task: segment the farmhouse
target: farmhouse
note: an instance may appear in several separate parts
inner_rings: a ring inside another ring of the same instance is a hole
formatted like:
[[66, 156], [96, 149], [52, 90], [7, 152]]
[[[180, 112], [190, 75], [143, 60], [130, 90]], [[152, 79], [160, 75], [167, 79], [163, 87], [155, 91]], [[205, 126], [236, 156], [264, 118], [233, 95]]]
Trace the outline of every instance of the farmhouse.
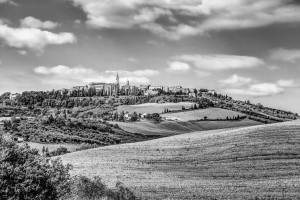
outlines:
[[21, 95], [18, 93], [14, 93], [16, 94], [10, 94], [10, 100], [15, 100], [18, 95]]
[[154, 95], [158, 94], [158, 91], [154, 91], [149, 89], [149, 91], [148, 89], [145, 93], [145, 95]]
[[4, 128], [4, 122], [0, 121], [0, 130], [3, 130]]
[[145, 92], [149, 89], [150, 85], [141, 85], [137, 88], [143, 93]]
[[124, 117], [126, 121], [130, 121], [132, 117], [132, 114], [128, 113], [127, 112], [124, 116]]
[[182, 92], [182, 88], [183, 90], [182, 86], [173, 86], [169, 88], [170, 91], [174, 93], [178, 92]]
[[144, 119], [150, 114], [146, 113], [143, 113], [141, 116], [142, 119]]
[[13, 141], [20, 143], [24, 142], [24, 139], [21, 137], [13, 137]]

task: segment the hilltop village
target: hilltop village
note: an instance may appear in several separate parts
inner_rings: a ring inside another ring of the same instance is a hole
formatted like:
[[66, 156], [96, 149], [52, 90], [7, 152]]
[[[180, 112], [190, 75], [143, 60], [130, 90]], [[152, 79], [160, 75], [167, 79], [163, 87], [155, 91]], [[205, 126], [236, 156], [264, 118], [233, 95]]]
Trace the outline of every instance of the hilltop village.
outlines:
[[[164, 136], [164, 134], [175, 134], [189, 132], [193, 130], [208, 130], [218, 128], [225, 128], [282, 122], [297, 119], [299, 114], [266, 107], [260, 104], [253, 104], [249, 101], [243, 101], [235, 100], [228, 96], [208, 89], [185, 88], [181, 86], [171, 87], [145, 85], [137, 86], [130, 85], [129, 81], [124, 85], [120, 86], [118, 73], [115, 83], [91, 83], [85, 86], [77, 86], [67, 89], [47, 91], [26, 91], [20, 94], [5, 93], [0, 96], [0, 129], [17, 140], [39, 143], [60, 143], [83, 144], [84, 148], [137, 141], [141, 141]], [[158, 128], [163, 125], [162, 129]]]
[[[207, 89], [185, 88], [181, 86], [161, 86], [143, 85], [137, 86], [131, 85], [128, 79], [125, 85], [120, 86], [119, 75], [117, 74], [115, 83], [93, 82], [84, 86], [75, 86], [70, 89], [64, 89], [48, 91], [26, 91], [21, 94], [6, 92], [0, 96], [0, 117], [9, 117], [19, 113], [16, 109], [30, 110], [34, 110], [35, 114], [40, 112], [35, 110], [54, 110], [46, 108], [69, 109], [78, 108], [85, 108], [85, 110], [90, 110], [87, 108], [101, 107], [104, 109], [114, 110], [114, 108], [123, 105], [136, 105], [146, 103], [163, 103], [194, 102], [191, 107], [201, 109], [211, 107], [227, 109], [244, 113], [260, 119], [263, 118], [265, 123], [276, 121], [281, 121], [287, 119], [294, 119], [298, 117], [297, 113], [265, 107], [260, 104], [253, 104], [249, 101], [245, 101], [235, 100], [226, 95], [219, 94], [214, 90]], [[171, 111], [167, 109], [160, 112]], [[191, 108], [182, 108], [186, 110]], [[139, 113], [143, 115], [148, 113]], [[52, 113], [54, 117], [55, 112]]]
[[[196, 88], [184, 88], [181, 86], [162, 86], [144, 85], [136, 86], [130, 84], [129, 80], [126, 81], [126, 85], [120, 85], [119, 79], [119, 75], [117, 73], [116, 77], [116, 81], [117, 82], [113, 83], [93, 82], [87, 85], [83, 86], [76, 86], [69, 89], [65, 89], [59, 90], [62, 94], [66, 93], [70, 96], [81, 96], [87, 93], [90, 96], [116, 96], [114, 97], [123, 96], [135, 96], [152, 95], [156, 95], [159, 93], [174, 94], [183, 95], [181, 94], [187, 95], [194, 96]], [[204, 92], [213, 94], [216, 90], [205, 90]], [[16, 96], [16, 94], [13, 95]]]
[[[43, 91], [26, 91], [21, 94], [6, 92], [0, 96], [0, 105], [2, 108], [19, 107], [35, 108], [46, 107], [67, 108], [97, 106], [109, 106], [132, 105], [153, 102], [151, 103], [184, 102], [195, 102], [199, 108], [216, 107], [228, 109], [243, 112], [248, 114], [252, 112], [255, 113], [272, 116], [279, 118], [293, 119], [298, 116], [296, 113], [265, 107], [260, 104], [253, 104], [249, 101], [245, 101], [235, 100], [228, 96], [227, 95], [219, 94], [213, 89], [209, 89], [185, 88], [181, 86], [162, 86], [144, 85], [136, 86], [130, 84], [129, 80], [126, 81], [126, 84], [121, 86], [119, 80], [119, 75], [117, 74], [115, 83], [93, 82], [87, 85], [81, 86], [75, 86], [69, 89], [54, 90], [45, 92]], [[11, 114], [0, 112], [0, 116], [10, 116]]]

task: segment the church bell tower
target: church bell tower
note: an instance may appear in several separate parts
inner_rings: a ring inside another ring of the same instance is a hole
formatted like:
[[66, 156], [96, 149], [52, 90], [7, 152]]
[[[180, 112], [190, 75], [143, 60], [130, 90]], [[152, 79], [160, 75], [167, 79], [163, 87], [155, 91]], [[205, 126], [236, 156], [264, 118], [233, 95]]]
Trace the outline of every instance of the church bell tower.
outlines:
[[116, 81], [116, 83], [119, 87], [119, 76], [117, 72]]
[[118, 97], [120, 89], [119, 80], [119, 76], [117, 72], [116, 81], [116, 88], [117, 86], [116, 90], [116, 94]]

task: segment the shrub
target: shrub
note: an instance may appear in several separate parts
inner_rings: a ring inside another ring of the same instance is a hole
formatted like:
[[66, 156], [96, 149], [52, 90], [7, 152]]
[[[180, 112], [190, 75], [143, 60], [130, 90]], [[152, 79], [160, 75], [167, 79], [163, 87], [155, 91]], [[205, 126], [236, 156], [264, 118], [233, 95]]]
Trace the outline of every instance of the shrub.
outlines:
[[61, 147], [63, 146], [60, 147], [55, 150], [48, 153], [46, 153], [46, 156], [50, 157], [55, 156], [63, 155], [69, 153], [70, 153], [66, 147]]
[[136, 197], [134, 193], [123, 185], [121, 182], [117, 182], [116, 187], [113, 191], [111, 196], [112, 196], [114, 200], [137, 200], [141, 198]]
[[0, 138], [0, 199], [29, 200], [34, 199], [53, 200], [58, 199], [66, 193], [69, 192], [69, 182], [70, 178], [69, 171], [72, 167], [69, 165], [64, 166], [59, 159], [54, 160], [47, 159], [40, 156], [39, 155], [37, 150], [33, 150], [27, 145], [20, 147], [14, 143], [6, 141], [1, 137]]
[[73, 199], [78, 200], [100, 200], [104, 199], [111, 200], [138, 200], [141, 198], [136, 197], [134, 193], [123, 185], [123, 184], [119, 182], [117, 183], [115, 188], [113, 189], [108, 188], [101, 180], [101, 178], [97, 176], [92, 179], [90, 179], [84, 176], [73, 177], [70, 192], [64, 198], [69, 200]]
[[[43, 157], [38, 154], [38, 150], [32, 149], [27, 145], [23, 146], [19, 146], [12, 142], [4, 140], [0, 132], [0, 200], [30, 200], [34, 199], [39, 200], [57, 200], [61, 199], [78, 200], [95, 200], [99, 199], [116, 200], [138, 200], [139, 198], [135, 196], [133, 192], [118, 182], [114, 189], [110, 189], [103, 183], [99, 177], [96, 177], [92, 180], [86, 177], [82, 176], [71, 178], [69, 172], [71, 169], [71, 165], [63, 165], [60, 159], [51, 159]], [[64, 147], [60, 149], [64, 151]]]
[[88, 144], [84, 143], [82, 144], [74, 150], [79, 151], [84, 150], [88, 149], [97, 148], [100, 146], [96, 144]]

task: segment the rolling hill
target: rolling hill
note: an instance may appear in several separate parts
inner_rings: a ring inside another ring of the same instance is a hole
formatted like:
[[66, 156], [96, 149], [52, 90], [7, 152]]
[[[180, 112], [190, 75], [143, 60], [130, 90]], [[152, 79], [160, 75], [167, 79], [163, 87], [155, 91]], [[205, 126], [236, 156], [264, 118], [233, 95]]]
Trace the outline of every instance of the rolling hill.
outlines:
[[202, 120], [205, 116], [209, 119], [226, 119], [226, 117], [232, 118], [235, 117], [239, 116], [241, 117], [246, 115], [241, 113], [225, 109], [217, 108], [208, 108], [206, 109], [202, 109], [189, 111], [183, 112], [171, 113], [167, 113], [160, 115], [163, 117], [170, 118], [182, 121]]
[[188, 102], [180, 102], [178, 103], [161, 103], [163, 104], [155, 103], [147, 103], [135, 105], [126, 105], [118, 106], [117, 108], [118, 112], [122, 112], [122, 111], [131, 113], [135, 112], [143, 114], [144, 113], [161, 113], [165, 110], [163, 109], [176, 110], [181, 110], [182, 108], [183, 107], [188, 108], [192, 107], [190, 106], [195, 104], [194, 103]]
[[300, 121], [292, 121], [283, 123], [255, 126], [230, 130], [218, 130], [190, 133], [143, 142], [118, 145], [105, 147], [67, 154], [62, 157], [63, 162], [73, 164], [74, 168], [73, 175], [80, 174], [91, 177], [98, 175], [108, 184], [113, 185], [117, 181], [121, 181], [127, 186], [135, 190], [139, 194], [150, 199], [252, 199], [256, 198], [283, 199], [300, 199]]
[[165, 121], [158, 124], [146, 121], [138, 122], [131, 122], [127, 123], [121, 122], [113, 122], [118, 124], [120, 128], [128, 132], [133, 133], [137, 133], [142, 134], [146, 136], [157, 136], [162, 137], [175, 135], [193, 132], [197, 131], [201, 131], [218, 129], [233, 128], [251, 126], [257, 125], [261, 125], [262, 123], [247, 119], [236, 121], [200, 121], [196, 122], [180, 121]]

